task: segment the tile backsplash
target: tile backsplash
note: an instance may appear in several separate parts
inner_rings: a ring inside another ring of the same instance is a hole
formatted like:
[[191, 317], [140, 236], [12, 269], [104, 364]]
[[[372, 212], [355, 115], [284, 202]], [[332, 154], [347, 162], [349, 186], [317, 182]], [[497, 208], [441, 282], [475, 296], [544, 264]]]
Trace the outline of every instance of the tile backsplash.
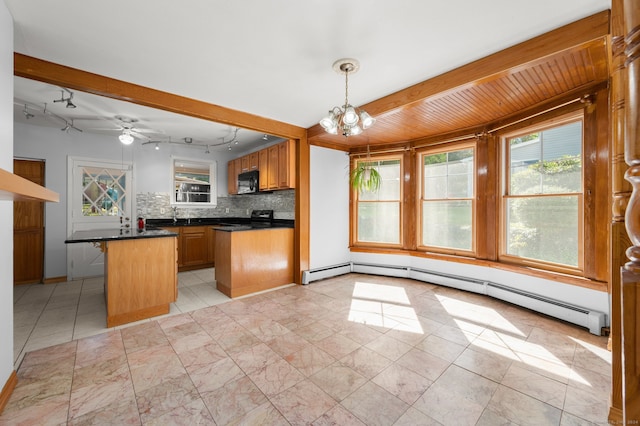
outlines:
[[[287, 190], [275, 191], [270, 193], [223, 196], [217, 197], [217, 206], [213, 208], [203, 208], [181, 207], [176, 211], [179, 218], [220, 217], [249, 217], [252, 209], [267, 209], [274, 210], [274, 219], [295, 219], [295, 190]], [[148, 219], [173, 218], [173, 213], [170, 203], [170, 194], [165, 192], [136, 193], [136, 217], [142, 217]]]

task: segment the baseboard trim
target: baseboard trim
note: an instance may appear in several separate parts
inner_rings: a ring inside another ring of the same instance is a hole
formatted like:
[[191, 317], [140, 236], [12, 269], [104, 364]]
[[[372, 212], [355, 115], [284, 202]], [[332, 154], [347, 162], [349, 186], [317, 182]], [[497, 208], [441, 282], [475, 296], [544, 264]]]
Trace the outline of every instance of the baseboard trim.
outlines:
[[66, 276], [63, 276], [59, 277], [47, 278], [43, 280], [43, 284], [52, 284], [56, 283], [65, 282], [67, 281], [67, 277]]
[[15, 370], [13, 370], [7, 381], [4, 386], [0, 394], [0, 414], [2, 413], [5, 407], [8, 402], [11, 395], [17, 384], [17, 374]]

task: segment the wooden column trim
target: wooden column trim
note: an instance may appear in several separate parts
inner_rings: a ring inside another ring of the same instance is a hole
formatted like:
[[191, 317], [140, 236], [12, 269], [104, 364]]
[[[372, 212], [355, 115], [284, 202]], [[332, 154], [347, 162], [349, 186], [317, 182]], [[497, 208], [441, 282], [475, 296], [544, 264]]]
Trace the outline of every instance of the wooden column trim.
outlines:
[[[632, 191], [625, 213], [625, 226], [632, 245], [625, 252], [630, 261], [625, 264], [621, 274], [621, 294], [622, 388], [623, 424], [633, 424], [640, 421], [640, 318], [638, 311], [640, 304], [640, 108], [638, 97], [640, 82], [640, 7], [637, 0], [623, 0], [622, 5], [622, 14], [624, 18], [625, 50], [625, 61], [626, 91], [624, 137], [625, 162], [629, 167], [624, 176], [631, 183]], [[620, 6], [619, 1], [616, 6]]]

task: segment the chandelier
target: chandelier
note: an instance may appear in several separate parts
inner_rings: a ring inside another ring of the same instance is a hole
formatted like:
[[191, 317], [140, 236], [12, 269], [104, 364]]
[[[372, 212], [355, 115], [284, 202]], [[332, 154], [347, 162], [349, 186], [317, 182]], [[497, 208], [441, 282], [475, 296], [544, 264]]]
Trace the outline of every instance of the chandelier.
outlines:
[[[348, 79], [349, 73], [354, 73], [358, 71], [359, 67], [359, 62], [354, 59], [340, 59], [333, 64], [333, 69], [337, 72], [345, 75], [345, 101], [342, 107], [335, 106], [329, 111], [328, 115], [321, 119], [319, 123], [327, 133], [334, 134], [338, 134], [338, 130], [345, 137], [361, 134], [363, 129], [367, 129], [375, 123], [375, 119], [366, 112], [356, 108], [351, 105], [348, 100]], [[362, 126], [360, 128], [359, 121]]]

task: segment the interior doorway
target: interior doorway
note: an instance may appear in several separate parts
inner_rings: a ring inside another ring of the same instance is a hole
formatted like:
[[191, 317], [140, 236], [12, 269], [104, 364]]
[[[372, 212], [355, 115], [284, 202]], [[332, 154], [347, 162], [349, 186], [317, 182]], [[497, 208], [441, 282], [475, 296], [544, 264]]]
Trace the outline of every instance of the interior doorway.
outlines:
[[[36, 201], [14, 201], [13, 229], [14, 267], [14, 285], [37, 283], [42, 282], [44, 273], [44, 202]], [[44, 187], [45, 171], [45, 162], [41, 160], [14, 159], [13, 173]]]

